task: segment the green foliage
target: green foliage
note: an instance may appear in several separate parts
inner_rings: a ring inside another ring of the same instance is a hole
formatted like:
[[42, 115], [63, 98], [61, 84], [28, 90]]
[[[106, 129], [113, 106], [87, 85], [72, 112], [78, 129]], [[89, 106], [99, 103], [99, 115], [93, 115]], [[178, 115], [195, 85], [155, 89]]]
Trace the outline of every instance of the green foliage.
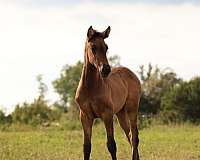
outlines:
[[176, 73], [174, 73], [171, 69], [167, 68], [166, 68], [162, 70], [157, 67], [158, 66], [153, 67], [150, 63], [146, 72], [144, 66], [140, 66], [140, 71], [137, 73], [139, 73], [142, 84], [142, 95], [140, 105], [140, 111], [143, 113], [153, 114], [157, 114], [160, 110], [160, 108], [161, 98], [168, 89], [173, 86], [179, 84], [182, 80], [178, 78], [177, 77]]
[[7, 115], [6, 117], [5, 113], [1, 110], [0, 111], [0, 125], [8, 125], [12, 123], [12, 119], [11, 115]]
[[151, 126], [152, 126], [152, 117], [148, 115], [143, 114], [139, 114], [138, 119], [138, 128], [141, 129], [147, 128]]
[[5, 122], [6, 117], [4, 113], [4, 112], [0, 110], [0, 124], [6, 123]]
[[42, 75], [38, 75], [37, 78], [38, 83], [39, 97], [32, 102], [33, 103], [28, 103], [24, 102], [24, 103], [20, 105], [21, 104], [16, 105], [15, 109], [12, 113], [11, 115], [13, 123], [25, 124], [29, 124], [33, 126], [41, 125], [45, 123], [48, 125], [47, 123], [54, 121], [59, 120], [59, 119], [61, 115], [61, 111], [57, 109], [58, 108], [52, 109], [48, 104], [46, 100], [45, 99], [45, 95], [47, 91], [47, 87], [45, 83], [42, 80]]
[[18, 104], [15, 108], [14, 112], [12, 114], [12, 118], [14, 123], [29, 124], [33, 125], [34, 126], [40, 125], [46, 122], [50, 122], [52, 121], [59, 120], [60, 116], [61, 112], [60, 114], [57, 110], [53, 109], [51, 109], [47, 104], [47, 102], [40, 99], [36, 99], [38, 100], [34, 100], [34, 102], [29, 104], [28, 103], [24, 103], [21, 105]]
[[[142, 94], [139, 111], [140, 112], [139, 119], [139, 128], [146, 128], [155, 123], [155, 122], [167, 124], [175, 123], [179, 123], [187, 121], [194, 123], [200, 122], [200, 77], [195, 78], [186, 83], [181, 79], [169, 68], [161, 69], [156, 66], [149, 64], [148, 67], [140, 66], [139, 74], [142, 86]], [[71, 130], [80, 129], [79, 115], [79, 111], [78, 107], [74, 101], [75, 93], [77, 87], [80, 79], [83, 66], [82, 62], [78, 61], [75, 65], [66, 65], [62, 70], [59, 77], [52, 83], [55, 90], [60, 96], [60, 100], [51, 105], [49, 105], [47, 100], [45, 100], [45, 96], [48, 89], [46, 84], [43, 82], [42, 75], [37, 75], [38, 88], [39, 96], [31, 103], [25, 103], [16, 105], [14, 112], [7, 116], [0, 110], [0, 129], [6, 130], [6, 127], [20, 128], [20, 125], [24, 126], [28, 125], [37, 126], [50, 126], [57, 121], [60, 129], [70, 128]], [[116, 55], [108, 58], [109, 64], [113, 67], [120, 66], [120, 58]]]
[[200, 121], [200, 77], [196, 77], [188, 82], [184, 82], [177, 86], [171, 87], [169, 91], [165, 93], [165, 94], [162, 98], [161, 108], [163, 112], [169, 115], [173, 115], [168, 113], [170, 113], [170, 112], [174, 113], [184, 120], [189, 120], [193, 122], [195, 122]]

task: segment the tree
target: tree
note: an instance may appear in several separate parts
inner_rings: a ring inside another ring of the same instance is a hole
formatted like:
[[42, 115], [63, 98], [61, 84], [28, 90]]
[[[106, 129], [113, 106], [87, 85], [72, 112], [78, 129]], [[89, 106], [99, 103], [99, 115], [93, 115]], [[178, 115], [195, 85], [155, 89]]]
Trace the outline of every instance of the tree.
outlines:
[[6, 117], [3, 111], [1, 109], [0, 112], [0, 124], [4, 124], [5, 122]]
[[171, 87], [164, 95], [161, 100], [161, 108], [162, 112], [173, 118], [170, 120], [173, 121], [178, 118], [185, 120], [189, 120], [193, 122], [200, 122], [200, 77], [196, 77], [188, 82], [184, 82], [179, 85]]
[[36, 78], [39, 85], [38, 87], [39, 93], [39, 99], [44, 99], [47, 91], [48, 91], [48, 89], [47, 85], [43, 82], [43, 78], [41, 74], [39, 74]]
[[161, 98], [168, 89], [172, 86], [178, 84], [182, 81], [179, 77], [178, 79], [177, 76], [170, 68], [166, 68], [162, 70], [156, 66], [152, 66], [150, 63], [146, 71], [144, 65], [140, 66], [140, 69], [138, 73], [139, 73], [142, 84], [142, 94], [140, 106], [140, 112], [145, 113], [157, 114], [160, 110], [160, 108]]

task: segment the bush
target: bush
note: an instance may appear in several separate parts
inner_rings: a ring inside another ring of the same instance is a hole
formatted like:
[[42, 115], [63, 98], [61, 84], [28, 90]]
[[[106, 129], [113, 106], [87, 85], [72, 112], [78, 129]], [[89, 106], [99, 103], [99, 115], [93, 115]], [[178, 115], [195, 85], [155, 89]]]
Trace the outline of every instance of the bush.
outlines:
[[61, 116], [61, 112], [60, 111], [55, 109], [51, 109], [50, 106], [48, 106], [46, 101], [39, 99], [38, 99], [31, 103], [32, 104], [25, 103], [20, 106], [21, 105], [17, 105], [13, 113], [12, 114], [12, 118], [14, 123], [30, 124], [34, 126], [40, 125], [46, 122], [50, 122], [54, 121], [59, 120], [60, 116]]
[[182, 119], [185, 121], [189, 120], [190, 121], [194, 123], [196, 123], [200, 122], [200, 77], [197, 77], [188, 82], [181, 83], [180, 85], [172, 87], [168, 90], [162, 98], [161, 101], [161, 110], [162, 114], [167, 113], [167, 115], [169, 118], [170, 116], [172, 121]]
[[146, 114], [140, 114], [138, 120], [139, 120], [138, 124], [138, 128], [140, 129], [147, 128], [152, 125], [152, 117], [150, 115]]
[[6, 117], [3, 111], [0, 110], [0, 124], [4, 124], [5, 122]]

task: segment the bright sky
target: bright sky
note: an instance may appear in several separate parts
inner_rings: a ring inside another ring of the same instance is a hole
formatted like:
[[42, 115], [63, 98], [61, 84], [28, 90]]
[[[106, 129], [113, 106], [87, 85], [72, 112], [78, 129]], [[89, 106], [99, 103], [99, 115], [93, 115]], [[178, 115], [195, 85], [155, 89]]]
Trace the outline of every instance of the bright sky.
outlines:
[[59, 97], [53, 91], [51, 82], [58, 77], [62, 68], [66, 64], [74, 64], [79, 60], [83, 60], [84, 44], [87, 30], [91, 24], [96, 29], [102, 31], [110, 24], [111, 28], [110, 37], [106, 40], [109, 47], [109, 54], [118, 54], [121, 58], [121, 64], [128, 67], [136, 72], [141, 64], [147, 65], [150, 62], [155, 65], [156, 64], [161, 67], [171, 67], [181, 77], [187, 80], [200, 74], [200, 4], [198, 0], [189, 1], [185, 0], [182, 1], [178, 0], [174, 2], [171, 0], [143, 0], [139, 3], [135, 0], [134, 2], [117, 0], [117, 3], [111, 0], [103, 3], [99, 1], [92, 1], [88, 0], [84, 1], [78, 0], [72, 2], [63, 0], [4, 0], [0, 0], [0, 106], [8, 111], [12, 110], [15, 104], [26, 101], [32, 101], [37, 95], [37, 88], [36, 75], [43, 74], [44, 81], [49, 87], [48, 99], [52, 102]]

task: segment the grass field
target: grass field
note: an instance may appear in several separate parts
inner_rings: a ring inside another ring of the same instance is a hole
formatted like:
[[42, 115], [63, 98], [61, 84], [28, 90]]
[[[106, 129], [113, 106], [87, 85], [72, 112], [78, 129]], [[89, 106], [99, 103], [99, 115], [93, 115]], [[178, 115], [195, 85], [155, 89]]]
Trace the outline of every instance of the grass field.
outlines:
[[[9, 132], [0, 132], [0, 160], [78, 160], [82, 159], [82, 130], [64, 131], [58, 130], [54, 130], [43, 131]], [[141, 158], [141, 160], [200, 160], [200, 126], [194, 126], [186, 125], [184, 126], [174, 126], [170, 127], [164, 126], [155, 126], [150, 128], [144, 129], [140, 131], [140, 145], [139, 149]], [[104, 129], [102, 125], [98, 125], [93, 128], [92, 150], [91, 157], [92, 160], [110, 160], [110, 156], [107, 150], [106, 145], [106, 138]], [[115, 137], [118, 149], [117, 152], [118, 160], [130, 160], [130, 148], [123, 133], [120, 128], [116, 124], [115, 131]]]

